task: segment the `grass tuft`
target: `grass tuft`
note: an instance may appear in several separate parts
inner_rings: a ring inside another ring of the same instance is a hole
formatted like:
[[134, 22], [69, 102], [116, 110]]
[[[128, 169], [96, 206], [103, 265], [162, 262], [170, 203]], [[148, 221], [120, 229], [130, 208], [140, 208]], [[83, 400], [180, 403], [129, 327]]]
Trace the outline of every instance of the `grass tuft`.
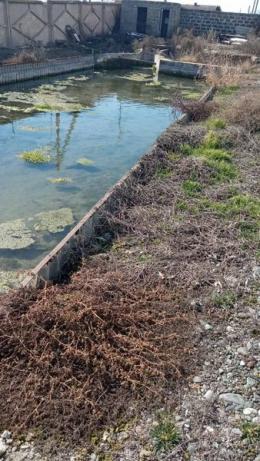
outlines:
[[260, 441], [260, 426], [259, 424], [248, 421], [242, 424], [242, 440], [246, 440], [250, 443], [254, 444]]
[[161, 179], [167, 178], [167, 177], [171, 176], [172, 172], [169, 168], [166, 168], [160, 167], [156, 170], [155, 175], [155, 177]]
[[183, 182], [182, 187], [184, 191], [188, 196], [192, 196], [196, 195], [202, 191], [202, 186], [199, 182], [192, 180], [187, 180]]
[[168, 415], [162, 414], [159, 417], [158, 424], [152, 429], [151, 433], [151, 437], [153, 438], [156, 451], [169, 451], [181, 441], [181, 438], [174, 421], [172, 417]]
[[224, 120], [220, 118], [210, 118], [207, 123], [207, 127], [209, 130], [213, 130], [215, 129], [219, 130], [224, 129], [226, 128], [226, 124], [225, 120]]
[[204, 138], [202, 145], [206, 148], [215, 149], [217, 149], [221, 147], [221, 139], [219, 135], [215, 132], [212, 130], [210, 130], [206, 135]]
[[212, 299], [215, 307], [225, 309], [229, 309], [234, 307], [237, 297], [235, 293], [231, 291], [225, 291], [227, 292], [219, 293], [213, 293]]

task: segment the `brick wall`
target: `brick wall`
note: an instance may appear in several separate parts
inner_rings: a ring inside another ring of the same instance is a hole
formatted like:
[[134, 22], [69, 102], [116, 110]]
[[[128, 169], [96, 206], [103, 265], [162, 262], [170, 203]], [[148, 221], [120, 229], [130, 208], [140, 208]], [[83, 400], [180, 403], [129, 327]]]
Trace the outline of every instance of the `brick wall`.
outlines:
[[235, 13], [231, 13], [215, 11], [207, 11], [192, 9], [193, 10], [181, 8], [180, 27], [183, 29], [192, 29], [197, 35], [213, 30], [218, 33], [233, 34], [246, 32], [250, 29], [255, 29], [260, 26], [260, 16], [258, 15]]

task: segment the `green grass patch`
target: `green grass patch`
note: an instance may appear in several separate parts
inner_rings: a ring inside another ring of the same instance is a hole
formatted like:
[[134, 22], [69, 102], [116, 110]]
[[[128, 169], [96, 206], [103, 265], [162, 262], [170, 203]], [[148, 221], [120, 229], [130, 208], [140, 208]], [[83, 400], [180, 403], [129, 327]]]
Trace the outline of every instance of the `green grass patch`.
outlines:
[[196, 195], [202, 191], [202, 185], [197, 181], [191, 180], [187, 180], [183, 182], [182, 187], [184, 191], [188, 196], [192, 196]]
[[247, 216], [250, 218], [260, 220], [260, 199], [251, 196], [246, 194], [239, 194], [230, 198], [226, 203], [222, 203], [216, 204], [216, 210], [223, 214], [227, 216], [237, 216], [235, 215]]
[[188, 156], [192, 156], [202, 158], [205, 164], [213, 170], [212, 175], [215, 181], [219, 182], [223, 182], [228, 181], [233, 179], [237, 176], [237, 172], [235, 167], [232, 162], [233, 159], [232, 154], [224, 149], [220, 148], [221, 144], [221, 138], [217, 134], [212, 131], [210, 131], [205, 137], [200, 147], [193, 147], [188, 144], [182, 144], [180, 147], [180, 151], [183, 155]]
[[241, 429], [242, 431], [242, 440], [247, 440], [249, 443], [254, 444], [255, 444], [260, 441], [260, 425], [256, 423], [251, 422], [247, 421], [249, 422], [244, 422]]
[[213, 293], [212, 300], [215, 307], [224, 309], [228, 309], [233, 308], [237, 299], [237, 297], [235, 293], [231, 291], [225, 291], [227, 292], [219, 293]]
[[155, 450], [158, 452], [162, 451], [166, 452], [170, 450], [180, 442], [181, 438], [179, 433], [176, 427], [174, 419], [170, 416], [165, 414], [160, 414], [158, 424], [153, 428], [151, 432], [151, 436], [154, 442]]
[[155, 177], [159, 179], [163, 179], [168, 177], [171, 176], [172, 172], [169, 168], [158, 167], [155, 173]]
[[224, 182], [232, 180], [232, 179], [236, 178], [237, 174], [236, 169], [233, 164], [229, 163], [225, 160], [206, 159], [205, 162], [206, 165], [214, 170], [213, 175], [215, 181], [220, 182]]
[[212, 130], [210, 130], [205, 136], [202, 143], [202, 146], [207, 149], [216, 149], [221, 148], [222, 143], [221, 138], [218, 133], [217, 133]]
[[194, 151], [194, 148], [188, 144], [186, 143], [180, 145], [180, 153], [185, 156], [192, 156]]
[[239, 227], [240, 235], [243, 239], [250, 240], [254, 240], [257, 236], [258, 238], [260, 228], [258, 223], [256, 222], [249, 222], [243, 221], [239, 223]]
[[188, 203], [182, 200], [177, 200], [176, 205], [175, 204], [176, 211], [185, 211], [189, 210], [189, 206]]
[[226, 86], [219, 89], [218, 90], [219, 95], [223, 96], [227, 96], [232, 95], [232, 94], [240, 89], [240, 86], [238, 85], [228, 85], [230, 86]]
[[46, 164], [50, 162], [51, 160], [51, 158], [48, 152], [44, 149], [37, 149], [39, 150], [28, 151], [22, 152], [19, 157], [25, 161], [25, 162], [33, 164]]
[[207, 124], [207, 128], [210, 130], [219, 130], [224, 129], [226, 128], [226, 124], [225, 120], [224, 120], [220, 118], [212, 118], [208, 120]]

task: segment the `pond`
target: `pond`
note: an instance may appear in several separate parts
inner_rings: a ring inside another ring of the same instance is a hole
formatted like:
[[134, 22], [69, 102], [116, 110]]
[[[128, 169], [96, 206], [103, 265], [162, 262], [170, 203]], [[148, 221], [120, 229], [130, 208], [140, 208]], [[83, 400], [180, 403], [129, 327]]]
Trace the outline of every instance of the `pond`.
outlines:
[[0, 204], [0, 291], [16, 285], [18, 280], [24, 277], [25, 271], [35, 266], [61, 239], [70, 229], [104, 194], [149, 148], [161, 132], [180, 115], [172, 111], [170, 103], [175, 94], [182, 92], [186, 97], [197, 98], [205, 89], [204, 85], [193, 81], [166, 76], [160, 77], [160, 85], [153, 85], [151, 68], [80, 73], [5, 87], [0, 91], [0, 181], [2, 193]]

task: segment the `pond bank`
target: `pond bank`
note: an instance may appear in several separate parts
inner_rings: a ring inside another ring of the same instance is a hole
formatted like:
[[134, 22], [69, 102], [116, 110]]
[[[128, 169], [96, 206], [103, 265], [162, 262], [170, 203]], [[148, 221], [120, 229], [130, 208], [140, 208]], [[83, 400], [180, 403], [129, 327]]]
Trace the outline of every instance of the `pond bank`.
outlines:
[[[170, 128], [157, 142], [156, 156], [146, 158], [146, 169], [140, 170], [137, 181], [119, 192], [115, 213], [103, 213], [103, 219], [110, 230], [110, 236], [101, 233], [92, 245], [92, 252], [67, 284], [17, 293], [2, 300], [9, 316], [2, 316], [2, 347], [0, 388], [8, 400], [0, 402], [2, 427], [23, 435], [20, 442], [3, 443], [7, 461], [16, 461], [22, 451], [32, 458], [42, 460], [94, 460], [155, 461], [172, 460], [257, 461], [259, 453], [259, 412], [257, 390], [259, 347], [257, 284], [260, 272], [257, 262], [259, 219], [259, 186], [257, 172], [259, 165], [259, 136], [224, 118], [226, 110], [251, 89], [259, 93], [259, 67], [240, 88], [221, 91], [216, 96], [220, 110], [208, 120]], [[38, 448], [39, 436], [45, 440], [42, 451]], [[11, 452], [12, 443], [18, 448]], [[10, 389], [11, 381], [15, 390]]]

